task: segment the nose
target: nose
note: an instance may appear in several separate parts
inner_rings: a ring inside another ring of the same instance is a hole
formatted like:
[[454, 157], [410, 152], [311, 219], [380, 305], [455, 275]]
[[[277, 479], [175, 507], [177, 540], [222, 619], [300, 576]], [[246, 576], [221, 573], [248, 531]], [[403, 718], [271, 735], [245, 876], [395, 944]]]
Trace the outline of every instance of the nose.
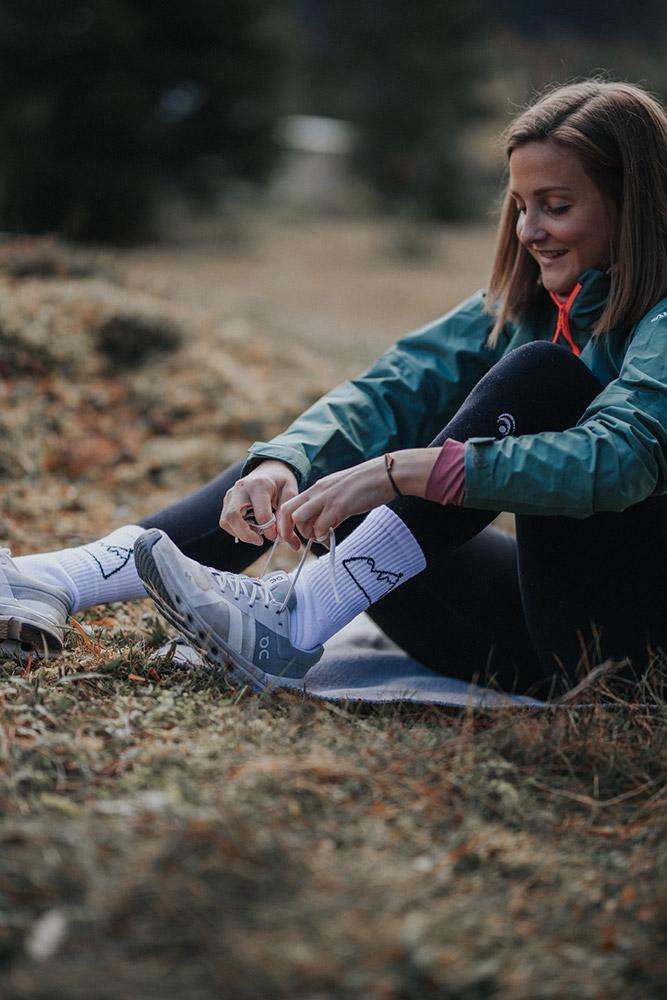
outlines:
[[544, 241], [547, 236], [546, 230], [539, 224], [535, 215], [530, 212], [520, 212], [517, 222], [517, 237], [526, 246]]

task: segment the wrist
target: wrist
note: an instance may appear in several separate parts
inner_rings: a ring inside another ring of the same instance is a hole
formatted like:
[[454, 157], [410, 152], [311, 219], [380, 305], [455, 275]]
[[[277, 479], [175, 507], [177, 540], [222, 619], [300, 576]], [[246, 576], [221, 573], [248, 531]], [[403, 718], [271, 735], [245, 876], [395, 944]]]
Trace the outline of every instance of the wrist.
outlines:
[[269, 458], [258, 460], [246, 475], [246, 478], [254, 474], [261, 475], [273, 472], [283, 473], [288, 472], [297, 479], [293, 467], [279, 459]]
[[394, 459], [391, 471], [396, 484], [401, 493], [410, 496], [424, 497], [426, 493], [426, 488], [431, 472], [440, 452], [440, 447], [428, 448], [405, 449], [391, 453]]

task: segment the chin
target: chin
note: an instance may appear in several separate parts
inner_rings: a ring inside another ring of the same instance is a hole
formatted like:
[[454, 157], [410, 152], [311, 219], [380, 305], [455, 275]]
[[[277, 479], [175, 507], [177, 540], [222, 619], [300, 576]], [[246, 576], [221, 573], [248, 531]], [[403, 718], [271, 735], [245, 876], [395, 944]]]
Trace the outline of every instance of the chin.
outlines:
[[577, 282], [576, 277], [564, 278], [557, 278], [554, 276], [545, 277], [543, 274], [542, 279], [543, 287], [548, 291], [557, 295], [566, 296], [570, 294]]

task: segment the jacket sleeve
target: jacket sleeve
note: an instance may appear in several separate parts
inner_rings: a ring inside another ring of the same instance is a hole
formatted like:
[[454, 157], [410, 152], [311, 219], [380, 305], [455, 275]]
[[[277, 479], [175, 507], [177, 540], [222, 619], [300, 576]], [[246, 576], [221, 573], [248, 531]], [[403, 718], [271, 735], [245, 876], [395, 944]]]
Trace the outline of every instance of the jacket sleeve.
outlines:
[[489, 438], [470, 439], [465, 446], [465, 507], [502, 510], [523, 514], [564, 515], [582, 519], [600, 511], [618, 512], [651, 496], [667, 492], [667, 314], [657, 306], [638, 324], [632, 335], [619, 373], [590, 404], [575, 427], [561, 432], [548, 432], [496, 440]]
[[426, 446], [454, 414], [472, 388], [500, 356], [502, 345], [491, 350], [485, 345], [493, 320], [484, 310], [484, 293], [479, 292], [444, 317], [404, 338], [382, 356], [362, 375], [338, 386], [315, 403], [290, 425], [286, 431], [269, 442], [257, 442], [251, 447], [244, 471], [248, 472], [262, 459], [277, 458], [293, 467], [302, 489], [324, 475], [354, 465], [392, 449]]

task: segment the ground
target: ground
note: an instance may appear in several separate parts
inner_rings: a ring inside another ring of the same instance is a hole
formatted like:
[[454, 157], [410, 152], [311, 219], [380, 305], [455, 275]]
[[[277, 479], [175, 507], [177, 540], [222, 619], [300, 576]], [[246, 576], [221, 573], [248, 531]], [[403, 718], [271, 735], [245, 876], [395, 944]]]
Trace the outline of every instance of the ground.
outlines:
[[[7, 998], [203, 998], [443, 998], [662, 997], [667, 987], [667, 938], [664, 673], [661, 662], [633, 700], [625, 689], [606, 697], [602, 681], [586, 692], [587, 708], [481, 712], [316, 703], [291, 694], [260, 697], [230, 688], [222, 677], [149, 659], [166, 634], [150, 603], [96, 609], [69, 629], [65, 654], [47, 665], [0, 663], [0, 991]], [[202, 241], [124, 252], [77, 252], [48, 241], [6, 241], [0, 255], [0, 369], [2, 377], [0, 535], [18, 553], [80, 542], [179, 497], [243, 453], [249, 441], [275, 433], [321, 391], [362, 367], [402, 333], [434, 318], [484, 282], [493, 246], [487, 229], [424, 229], [366, 221], [318, 221], [250, 217], [225, 245]]]

